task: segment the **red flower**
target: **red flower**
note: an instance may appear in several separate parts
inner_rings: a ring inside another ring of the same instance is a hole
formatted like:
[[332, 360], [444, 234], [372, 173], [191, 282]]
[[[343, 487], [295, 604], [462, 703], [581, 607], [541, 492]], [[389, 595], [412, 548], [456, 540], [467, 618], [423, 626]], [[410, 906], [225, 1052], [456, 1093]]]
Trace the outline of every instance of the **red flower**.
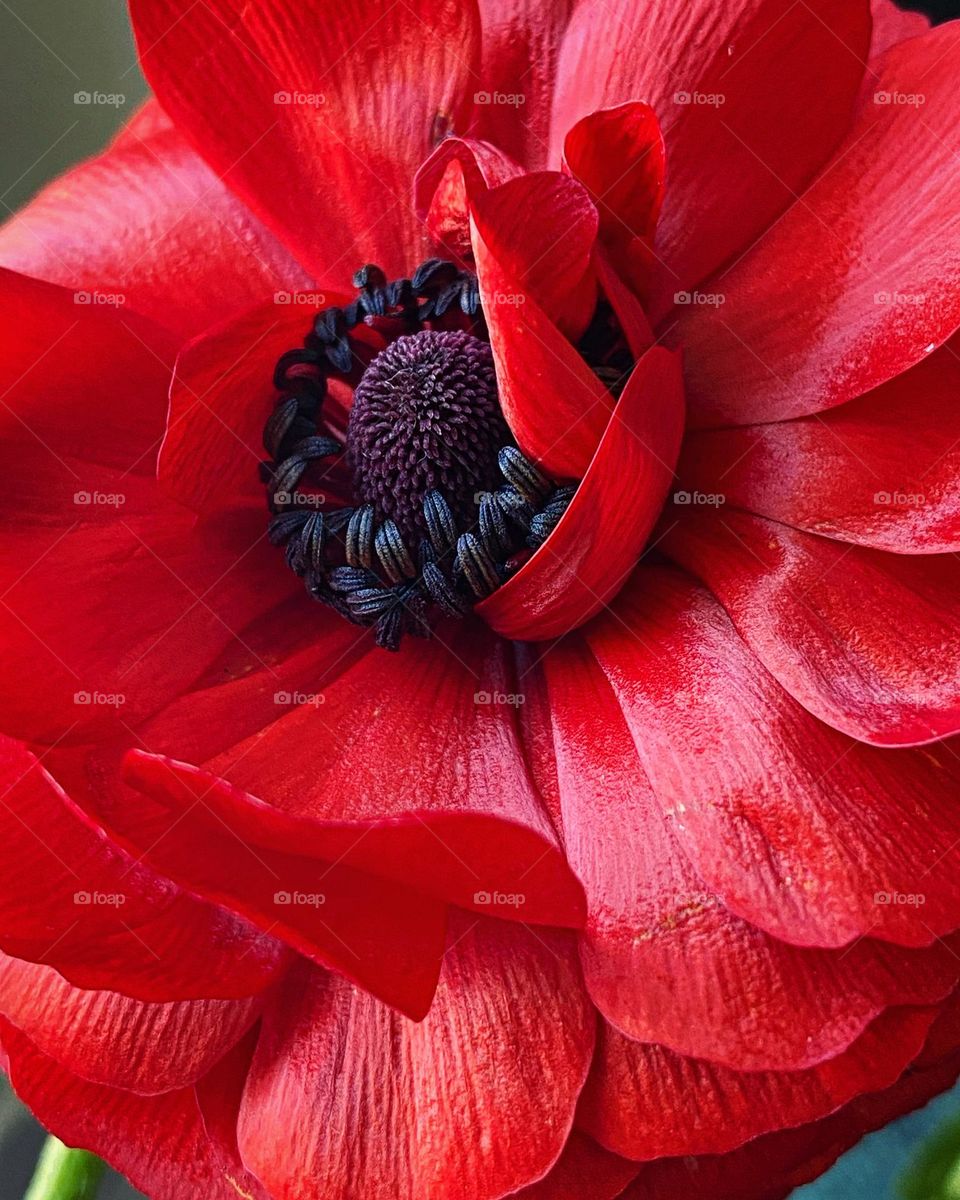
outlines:
[[[955, 1077], [958, 1067], [960, 540], [956, 330], [960, 326], [960, 174], [955, 167], [959, 36], [877, 3], [408, 3], [132, 0], [146, 73], [167, 116], [151, 102], [101, 158], [56, 183], [0, 233], [4, 454], [0, 1037], [15, 1088], [68, 1142], [94, 1148], [158, 1200], [251, 1196], [259, 1200], [778, 1197], [823, 1168], [864, 1131], [927, 1098]], [[426, 488], [445, 491], [457, 535], [478, 480], [499, 498], [458, 546], [456, 570]], [[356, 564], [374, 553], [362, 522], [345, 533], [331, 514], [338, 504], [376, 495], [384, 582]], [[441, 242], [459, 268], [432, 268], [393, 289], [366, 274], [360, 311], [348, 286], [364, 261], [402, 281]], [[295, 500], [320, 486], [312, 462], [346, 439], [356, 480], [335, 460], [323, 488], [327, 527]], [[274, 541], [287, 541], [289, 564], [266, 536], [259, 438], [267, 430]], [[522, 456], [491, 457], [505, 434], [491, 410], [491, 351], [501, 409]], [[403, 556], [427, 535], [415, 580]], [[439, 617], [486, 594], [465, 621]]]

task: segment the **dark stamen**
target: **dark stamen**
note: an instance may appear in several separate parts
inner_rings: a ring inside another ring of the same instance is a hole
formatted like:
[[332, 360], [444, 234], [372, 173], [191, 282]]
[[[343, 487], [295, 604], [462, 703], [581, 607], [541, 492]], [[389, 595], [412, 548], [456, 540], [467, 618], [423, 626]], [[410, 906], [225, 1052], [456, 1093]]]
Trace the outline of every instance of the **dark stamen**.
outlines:
[[[446, 261], [433, 258], [420, 266], [411, 278], [388, 283], [383, 272], [371, 263], [356, 273], [357, 302], [318, 313], [302, 349], [289, 350], [277, 363], [274, 382], [281, 394], [263, 432], [269, 461], [260, 465], [272, 513], [269, 540], [285, 547], [287, 562], [314, 597], [358, 625], [376, 626], [376, 644], [395, 651], [405, 633], [429, 637], [429, 612], [463, 618], [479, 600], [496, 590], [557, 525], [576, 489], [556, 486], [512, 444], [498, 404], [491, 352], [485, 340], [476, 277]], [[359, 360], [350, 331], [363, 320], [397, 326], [402, 332], [367, 367], [356, 386], [346, 441], [359, 505], [316, 510], [322, 499], [309, 490], [323, 483], [318, 464], [341, 455], [344, 448], [323, 427], [322, 409], [329, 378], [354, 379]], [[424, 329], [424, 324], [453, 319], [473, 328]]]

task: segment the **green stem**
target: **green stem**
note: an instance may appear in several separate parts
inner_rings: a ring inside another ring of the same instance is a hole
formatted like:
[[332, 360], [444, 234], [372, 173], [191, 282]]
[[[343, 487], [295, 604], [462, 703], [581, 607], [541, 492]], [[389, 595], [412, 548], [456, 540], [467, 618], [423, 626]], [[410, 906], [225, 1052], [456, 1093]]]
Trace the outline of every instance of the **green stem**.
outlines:
[[106, 1164], [88, 1151], [70, 1149], [52, 1135], [47, 1138], [40, 1155], [33, 1179], [23, 1200], [94, 1200]]

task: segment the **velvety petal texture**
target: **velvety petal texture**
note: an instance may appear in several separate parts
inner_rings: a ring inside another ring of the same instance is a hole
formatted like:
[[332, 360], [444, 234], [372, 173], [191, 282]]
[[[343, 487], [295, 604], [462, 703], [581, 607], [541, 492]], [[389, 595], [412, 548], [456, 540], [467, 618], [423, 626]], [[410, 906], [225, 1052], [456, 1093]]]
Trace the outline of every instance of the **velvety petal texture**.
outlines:
[[480, 15], [470, 1], [446, 6], [420, 2], [400, 8], [384, 3], [348, 11], [328, 0], [272, 0], [253, 6], [232, 0], [195, 4], [190, 0], [133, 0], [131, 11], [143, 68], [160, 101], [205, 160], [294, 253], [320, 284], [346, 284], [363, 261], [376, 261], [393, 277], [407, 273], [425, 254], [421, 229], [411, 206], [414, 171], [438, 141], [454, 128], [463, 128], [476, 85], [480, 51]]
[[256, 1200], [270, 1200], [265, 1190], [238, 1160], [224, 1153], [205, 1133], [193, 1088], [184, 1088], [156, 1096], [141, 1096], [79, 1079], [37, 1050], [26, 1037], [4, 1021], [0, 1023], [2, 1052], [12, 1084], [23, 1101], [45, 1125], [56, 1129], [67, 1144], [95, 1150], [153, 1200], [235, 1200], [238, 1195]]
[[[506, 919], [577, 927], [583, 920], [582, 890], [563, 859], [552, 827], [539, 802], [522, 755], [515, 714], [521, 702], [503, 643], [464, 628], [440, 630], [440, 637], [389, 657], [373, 651], [330, 684], [316, 704], [305, 703], [279, 714], [273, 724], [211, 759], [203, 771], [136, 751], [127, 762], [127, 777], [146, 793], [179, 810], [192, 808], [198, 794], [235, 831], [258, 847], [309, 855], [368, 871], [468, 908], [486, 909], [494, 892], [523, 897], [519, 905], [505, 905], [499, 915]], [[380, 750], [385, 736], [406, 750], [385, 774]], [[357, 711], [371, 702], [378, 711], [375, 723], [357, 722]]]
[[[587, 888], [588, 918], [581, 954], [588, 990], [607, 1021], [634, 1039], [668, 1046], [681, 1054], [751, 1071], [808, 1069], [844, 1051], [888, 1005], [937, 1002], [952, 989], [958, 972], [951, 948], [937, 942], [930, 950], [908, 951], [864, 937], [838, 951], [788, 944], [763, 932], [757, 917], [741, 918], [727, 878], [712, 887], [690, 838], [699, 821], [704, 784], [693, 775], [674, 792], [656, 786], [657, 774], [647, 755], [654, 742], [650, 718], [643, 741], [632, 739], [627, 709], [588, 648], [569, 645], [556, 648], [543, 660], [552, 724], [560, 814], [567, 854]], [[652, 644], [652, 627], [638, 623], [620, 603], [603, 624], [610, 642]], [[733, 813], [728, 827], [704, 839], [704, 847], [735, 845], [739, 813]], [[665, 721], [689, 708], [681, 691], [662, 715]], [[719, 795], [736, 805], [734, 789], [720, 785]], [[793, 876], [779, 884], [788, 896], [793, 890]]]
[[309, 287], [308, 275], [188, 144], [152, 100], [111, 148], [48, 186], [0, 229], [0, 264], [64, 286], [86, 297], [89, 304], [110, 302], [153, 319], [182, 338], [194, 335], [268, 294]]
[[227, 1001], [198, 1000], [164, 1004], [148, 1004], [111, 993], [72, 988], [53, 969], [3, 956], [0, 960], [0, 1004], [5, 1015], [41, 1050], [73, 1073], [91, 1081], [150, 1096], [193, 1083], [220, 1059], [256, 1020], [263, 1000]]
[[932, 554], [953, 552], [960, 543], [960, 427], [955, 400], [960, 383], [960, 342], [954, 337], [918, 365], [855, 400], [819, 414], [790, 421], [699, 432], [687, 437], [678, 473], [685, 489], [723, 498], [725, 502], [797, 528], [899, 554]]
[[559, 937], [475, 918], [456, 928], [433, 1009], [421, 1025], [406, 1024], [330, 975], [292, 976], [290, 994], [266, 1021], [239, 1115], [242, 1156], [278, 1200], [323, 1200], [327, 1197], [403, 1200], [493, 1200], [540, 1178], [561, 1154], [593, 1045], [595, 1020], [579, 986], [572, 947]]
[[[632, 1160], [649, 1161], [660, 1158], [725, 1153], [768, 1131], [810, 1123], [834, 1112], [863, 1091], [893, 1084], [922, 1050], [935, 1015], [934, 1010], [893, 1010], [877, 1019], [847, 1051], [815, 1067], [787, 1073], [733, 1071], [711, 1063], [683, 1058], [658, 1045], [635, 1042], [604, 1026], [590, 1081], [581, 1099], [577, 1122], [605, 1145]], [[677, 1111], [686, 1114], [683, 1123], [676, 1120]]]
[[[948, 783], [960, 762], [949, 745], [894, 756], [850, 739], [814, 719], [782, 689], [741, 640], [716, 600], [675, 575], [642, 572], [620, 598], [615, 612], [590, 630], [588, 641], [618, 698], [640, 762], [663, 806], [678, 814], [672, 825], [703, 882], [716, 889], [733, 912], [779, 938], [798, 945], [840, 947], [867, 932], [909, 945], [928, 945], [934, 929], [956, 929], [960, 898], [950, 861], [960, 843]], [[915, 895], [922, 883], [925, 905], [885, 903], [889, 892]]]
[[130, 859], [87, 824], [63, 790], [23, 746], [5, 738], [0, 741], [0, 866], [0, 944], [8, 955], [53, 967], [78, 988], [117, 990], [146, 1002], [243, 997], [260, 993], [277, 978], [285, 962], [280, 944], [219, 908], [198, 901]]
[[723, 304], [694, 306], [681, 315], [676, 333], [685, 348], [692, 423], [705, 426], [766, 422], [824, 411], [858, 396], [921, 361], [952, 335], [960, 322], [957, 280], [960, 268], [960, 190], [953, 151], [958, 105], [953, 66], [960, 43], [960, 25], [949, 23], [892, 47], [875, 66], [876, 85], [861, 97], [854, 123], [834, 158], [785, 215], [746, 255], [719, 274], [704, 291], [723, 295]]
[[668, 532], [663, 544], [674, 557], [703, 579], [724, 603], [747, 642], [782, 685], [819, 718], [850, 735], [878, 745], [909, 745], [940, 739], [960, 731], [960, 640], [957, 606], [960, 565], [955, 555], [903, 558], [806, 534], [768, 521], [734, 512], [721, 518], [687, 519]]

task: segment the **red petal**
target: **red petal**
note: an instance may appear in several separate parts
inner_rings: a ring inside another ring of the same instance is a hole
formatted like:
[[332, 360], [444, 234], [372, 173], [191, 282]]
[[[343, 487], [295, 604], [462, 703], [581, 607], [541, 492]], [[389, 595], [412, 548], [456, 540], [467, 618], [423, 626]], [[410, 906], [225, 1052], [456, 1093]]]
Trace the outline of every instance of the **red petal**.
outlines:
[[375, 650], [322, 690], [318, 703], [283, 708], [274, 723], [208, 761], [203, 771], [143, 753], [132, 754], [126, 767], [133, 782], [164, 803], [181, 810], [202, 793], [206, 804], [237, 834], [259, 848], [312, 856], [372, 872], [461, 906], [485, 911], [494, 893], [524, 897], [519, 905], [500, 904], [495, 915], [514, 920], [579, 927], [583, 918], [583, 893], [565, 862], [524, 763], [516, 725], [516, 709], [524, 703], [503, 643], [475, 627], [441, 628], [433, 640], [415, 643], [392, 656]]
[[[299, 589], [277, 566], [275, 551], [265, 544], [263, 510], [197, 526], [193, 515], [160, 501], [150, 476], [163, 427], [168, 370], [164, 365], [165, 342], [147, 322], [100, 305], [77, 305], [64, 289], [0, 271], [0, 367], [7, 389], [0, 424], [11, 453], [6, 506], [0, 501], [0, 518], [5, 526], [0, 572], [5, 599], [0, 614], [7, 672], [18, 684], [0, 691], [1, 727], [32, 742], [75, 741], [96, 731], [124, 732], [118, 709], [128, 726], [195, 679], [256, 618]], [[104, 363], [117, 378], [104, 386]], [[22, 520], [25, 508], [37, 515], [33, 525]], [[98, 704], [95, 695], [117, 701]]]
[[639, 360], [573, 500], [550, 537], [511, 579], [475, 609], [501, 635], [513, 639], [546, 639], [564, 634], [596, 614], [618, 590], [640, 557], [671, 480], [683, 432], [683, 390], [678, 357], [656, 346]]
[[656, 115], [648, 105], [640, 102], [628, 102], [617, 107], [593, 113], [583, 118], [567, 133], [564, 145], [564, 164], [575, 177], [585, 185], [598, 211], [600, 219], [600, 238], [610, 257], [638, 295], [645, 295], [648, 288], [651, 265], [651, 246], [663, 200], [666, 166], [664, 141]]
[[663, 127], [669, 165], [669, 184], [658, 233], [660, 311], [672, 305], [674, 294], [689, 289], [738, 250], [745, 249], [793, 199], [842, 138], [863, 73], [870, 33], [867, 1], [819, 0], [785, 10], [780, 0], [751, 0], [720, 6], [705, 0], [660, 0], [653, 6], [636, 4], [629, 0], [593, 0], [579, 5], [567, 29], [560, 58], [551, 132], [552, 155], [559, 156], [564, 136], [577, 120], [595, 110], [640, 99], [653, 107]]
[[955, 338], [923, 362], [863, 396], [822, 414], [787, 422], [699, 432], [688, 437], [677, 473], [689, 490], [724, 495], [727, 502], [807, 531], [902, 554], [934, 554], [960, 548], [960, 429], [956, 401], [960, 385], [959, 342]]
[[[192, 686], [222, 655], [243, 644], [246, 627], [273, 614], [300, 589], [265, 538], [265, 514], [259, 506], [197, 525], [190, 513], [154, 499], [148, 516], [127, 511], [127, 504], [97, 509], [96, 518], [69, 526], [66, 497], [59, 502], [61, 527], [47, 528], [39, 542], [35, 528], [16, 529], [5, 536], [0, 555], [0, 578], [7, 590], [0, 621], [8, 672], [20, 681], [0, 694], [3, 727], [27, 741], [77, 743], [88, 737], [129, 737], [129, 728]], [[311, 606], [304, 597], [301, 612]]]
[[446, 956], [444, 973], [432, 1011], [420, 1025], [413, 1025], [329, 975], [312, 970], [293, 977], [279, 1004], [268, 1012], [242, 1105], [239, 1130], [242, 1155], [276, 1200], [302, 1200], [307, 1179], [309, 1196], [364, 1200], [379, 1197], [438, 1195], [447, 1200], [494, 1200], [542, 1177], [562, 1153], [593, 1047], [595, 1018], [579, 984], [573, 945], [560, 935], [540, 934], [496, 921], [462, 927]]
[[[69, 525], [85, 515], [74, 500], [75, 492], [151, 471], [150, 452], [162, 430], [174, 347], [169, 334], [141, 318], [121, 313], [114, 305], [83, 301], [71, 291], [0, 268], [0, 386], [5, 400], [0, 410], [0, 431], [9, 450], [5, 470], [14, 472], [15, 488], [4, 488], [5, 507], [14, 495], [20, 524], [23, 503], [42, 504], [44, 513], [60, 508], [70, 513]], [[104, 386], [105, 364], [109, 364], [110, 386]]]
[[636, 1183], [624, 1193], [624, 1200], [660, 1200], [664, 1197], [683, 1196], [684, 1200], [784, 1200], [798, 1186], [815, 1178], [829, 1167], [841, 1153], [869, 1132], [927, 1101], [953, 1083], [960, 1068], [960, 1058], [956, 1055], [931, 1069], [906, 1072], [891, 1088], [859, 1098], [830, 1118], [793, 1130], [766, 1135], [727, 1155], [663, 1159], [643, 1169]]
[[204, 1128], [209, 1138], [234, 1160], [240, 1159], [237, 1141], [237, 1124], [243, 1092], [259, 1037], [260, 1026], [258, 1021], [226, 1055], [197, 1081], [194, 1089]]
[[636, 1164], [606, 1151], [591, 1138], [575, 1130], [571, 1134], [560, 1158], [551, 1170], [542, 1180], [514, 1193], [514, 1200], [590, 1200], [612, 1200], [621, 1195], [626, 1185], [637, 1176], [639, 1168]]
[[628, 287], [610, 261], [605, 251], [598, 247], [593, 258], [601, 289], [611, 306], [623, 332], [624, 338], [634, 358], [638, 359], [654, 345], [654, 335], [642, 304], [637, 295]]
[[556, 160], [548, 161], [549, 119], [561, 38], [574, 6], [573, 0], [552, 0], [548, 5], [539, 0], [480, 0], [483, 40], [481, 72], [483, 88], [475, 94], [474, 132], [501, 147], [529, 170], [556, 165]]
[[301, 346], [319, 310], [348, 303], [352, 298], [342, 293], [283, 293], [216, 327], [187, 345], [178, 357], [170, 392], [170, 411], [158, 465], [158, 479], [176, 500], [201, 513], [250, 499], [264, 506], [264, 487], [259, 478], [258, 465], [264, 458], [263, 429], [279, 395], [273, 384], [274, 369], [281, 354]]
[[313, 960], [336, 971], [416, 1020], [428, 1010], [439, 970], [445, 930], [445, 907], [397, 883], [389, 883], [339, 862], [321, 860], [293, 849], [287, 854], [261, 846], [222, 818], [210, 786], [192, 769], [183, 769], [162, 759], [143, 755], [136, 765], [135, 778], [143, 797], [125, 789], [105, 799], [105, 782], [84, 797], [84, 804], [122, 847], [190, 891], [241, 915]]
[[[696, 808], [704, 803], [691, 782], [681, 796], [653, 791], [615, 695], [583, 643], [569, 638], [544, 658], [553, 721], [562, 825], [568, 861], [584, 882], [590, 912], [581, 950], [586, 982], [592, 998], [609, 1021], [631, 1037], [744, 1070], [809, 1068], [844, 1050], [888, 1005], [937, 1002], [952, 988], [958, 970], [951, 950], [942, 945], [918, 954], [865, 939], [840, 951], [801, 949], [772, 938], [738, 918], [696, 872], [688, 857], [686, 825], [697, 826]], [[653, 648], [655, 633], [629, 620], [618, 606], [617, 625]], [[705, 766], [688, 768], [694, 780]], [[729, 844], [729, 835], [718, 829], [717, 838]]]
[[415, 181], [415, 197], [418, 216], [425, 221], [431, 237], [463, 261], [472, 261], [468, 196], [504, 183], [522, 173], [520, 166], [495, 146], [485, 141], [449, 136], [443, 139], [417, 173]]
[[871, 0], [873, 28], [870, 50], [870, 59], [876, 58], [892, 46], [910, 37], [917, 36], [928, 31], [930, 27], [930, 19], [920, 12], [904, 11], [892, 0]]
[[142, 313], [182, 337], [189, 337], [279, 288], [290, 290], [309, 286], [309, 279], [291, 256], [221, 182], [152, 102], [111, 148], [47, 187], [0, 230], [0, 260], [7, 266], [78, 291], [123, 297], [123, 310]]
[[155, 1094], [192, 1084], [236, 1044], [258, 1016], [263, 999], [225, 1000], [191, 1000], [166, 1003], [146, 1003], [107, 991], [82, 990], [69, 985], [54, 969], [1, 955], [0, 960], [0, 1010], [43, 1053], [54, 1058], [69, 1071], [89, 1081], [144, 1094]]
[[0, 925], [6, 931], [1, 942], [6, 953], [52, 966], [78, 987], [113, 990], [148, 1001], [247, 996], [260, 992], [272, 982], [283, 962], [279, 944], [231, 915], [189, 897], [124, 856], [82, 822], [62, 791], [24, 749], [5, 738], [0, 741], [0, 776], [4, 798], [0, 810]]
[[[587, 637], [620, 702], [641, 764], [663, 808], [678, 814], [673, 826], [697, 873], [732, 911], [771, 934], [800, 945], [840, 947], [866, 932], [908, 945], [928, 945], [932, 934], [960, 925], [960, 896], [955, 855], [960, 853], [960, 819], [950, 798], [957, 785], [959, 760], [948, 746], [893, 754], [855, 742], [811, 717], [769, 675], [738, 636], [717, 602], [672, 574], [640, 570], [608, 614], [590, 628]], [[890, 893], [900, 893], [902, 902], [883, 903]]]
[[[573, 342], [585, 331], [595, 308], [597, 291], [590, 258], [598, 235], [599, 216], [586, 189], [574, 179], [556, 172], [542, 172], [513, 178], [495, 188], [471, 191], [471, 215], [475, 224], [474, 239], [486, 323], [510, 321], [515, 309], [531, 302]], [[483, 255], [477, 250], [476, 242], [482, 243]]]
[[707, 583], [728, 610], [741, 635], [780, 683], [816, 716], [853, 737], [879, 745], [917, 745], [960, 731], [960, 565], [955, 555], [904, 558], [813, 536], [735, 511], [720, 519], [698, 516], [679, 523], [661, 542], [666, 551]]
[[960, 26], [950, 23], [893, 47], [877, 66], [877, 85], [863, 97], [852, 130], [820, 177], [752, 251], [707, 286], [726, 297], [721, 307], [693, 306], [680, 318], [677, 334], [684, 346], [693, 422], [702, 426], [774, 421], [822, 411], [860, 395], [919, 362], [952, 334], [960, 321], [960, 179], [951, 149], [958, 118], [956, 63], [960, 48]]
[[608, 1026], [603, 1025], [593, 1068], [578, 1109], [578, 1125], [615, 1153], [643, 1162], [676, 1156], [726, 1153], [761, 1134], [793, 1127], [821, 1119], [863, 1093], [890, 1087], [921, 1051], [935, 1014], [933, 1009], [893, 1009], [876, 1019], [847, 1051], [811, 1069], [791, 1072], [740, 1072], [678, 1055], [663, 1047], [632, 1041]]
[[153, 1200], [237, 1200], [238, 1194], [254, 1200], [271, 1200], [256, 1180], [235, 1160], [229, 1157], [205, 1135], [192, 1087], [153, 1097], [144, 1097], [79, 1079], [36, 1050], [26, 1038], [5, 1022], [0, 1021], [0, 1033], [9, 1063], [9, 1072], [13, 1088], [41, 1122], [69, 1145], [91, 1150], [106, 1160]]
[[253, 6], [237, 0], [134, 0], [131, 9], [142, 65], [163, 107], [216, 171], [282, 239], [321, 284], [344, 284], [362, 262], [377, 262], [393, 277], [406, 275], [423, 252], [423, 233], [410, 205], [413, 174], [439, 138], [452, 128], [463, 128], [475, 88], [479, 58], [479, 20], [473, 5], [440, 6], [421, 0], [398, 7], [382, 1], [349, 10], [331, 0], [268, 0]]
[[474, 251], [483, 297], [501, 297], [500, 302], [484, 304], [497, 375], [501, 408], [520, 449], [557, 479], [579, 479], [584, 475], [608, 424], [613, 406], [612, 395], [535, 301], [523, 291], [516, 279], [505, 271], [474, 230]]

